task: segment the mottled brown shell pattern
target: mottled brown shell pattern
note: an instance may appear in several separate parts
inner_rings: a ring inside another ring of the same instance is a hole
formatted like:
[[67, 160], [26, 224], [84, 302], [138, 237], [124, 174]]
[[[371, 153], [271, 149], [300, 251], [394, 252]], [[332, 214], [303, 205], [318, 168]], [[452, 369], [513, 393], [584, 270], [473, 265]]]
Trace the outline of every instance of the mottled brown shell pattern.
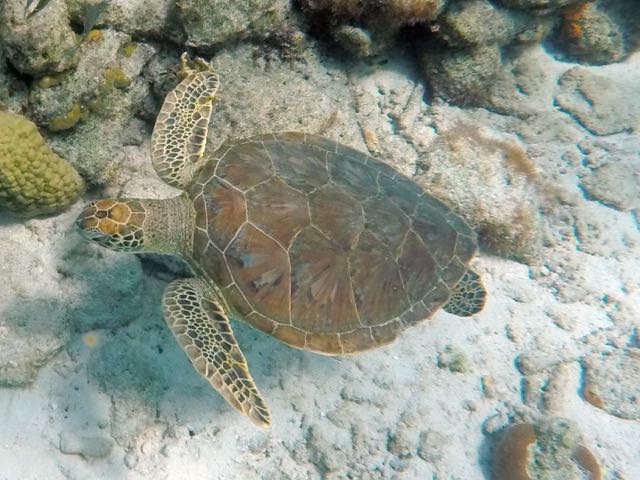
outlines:
[[188, 191], [196, 209], [196, 225], [194, 237], [194, 259], [221, 291], [233, 314], [265, 332], [292, 346], [325, 354], [349, 354], [364, 351], [390, 342], [404, 329], [430, 316], [446, 302], [477, 249], [475, 233], [461, 218], [410, 180], [371, 156], [319, 136], [286, 132], [258, 136], [220, 147], [210, 158]]

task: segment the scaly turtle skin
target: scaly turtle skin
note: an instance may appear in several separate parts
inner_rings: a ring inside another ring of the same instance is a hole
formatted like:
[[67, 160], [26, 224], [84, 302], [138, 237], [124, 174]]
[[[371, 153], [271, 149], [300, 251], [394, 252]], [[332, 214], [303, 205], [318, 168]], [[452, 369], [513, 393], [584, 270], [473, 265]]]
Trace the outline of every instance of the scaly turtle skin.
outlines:
[[479, 276], [467, 268], [478, 247], [473, 230], [456, 214], [409, 179], [373, 157], [320, 136], [294, 132], [268, 134], [222, 145], [217, 151], [204, 155], [207, 127], [218, 80], [214, 72], [207, 70], [190, 74], [166, 98], [152, 136], [152, 159], [157, 172], [166, 182], [185, 191], [171, 200], [109, 199], [89, 204], [75, 223], [86, 236], [113, 250], [172, 253], [182, 256], [192, 268], [195, 278], [175, 280], [168, 286], [163, 299], [165, 319], [197, 371], [210, 381], [229, 403], [262, 427], [270, 424], [270, 414], [249, 373], [246, 361], [234, 338], [227, 316], [243, 320], [293, 347], [331, 355], [354, 354], [390, 343], [405, 329], [433, 315], [440, 307], [459, 316], [471, 316], [482, 309], [486, 297]]

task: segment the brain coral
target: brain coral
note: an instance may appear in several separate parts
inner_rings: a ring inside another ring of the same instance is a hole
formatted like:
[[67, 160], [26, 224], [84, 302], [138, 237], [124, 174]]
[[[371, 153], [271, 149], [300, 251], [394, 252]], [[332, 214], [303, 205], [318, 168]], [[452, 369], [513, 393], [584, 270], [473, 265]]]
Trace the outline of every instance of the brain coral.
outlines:
[[57, 212], [72, 204], [83, 190], [83, 182], [73, 167], [50, 150], [34, 124], [23, 116], [0, 111], [0, 206], [5, 208], [22, 217], [28, 217]]

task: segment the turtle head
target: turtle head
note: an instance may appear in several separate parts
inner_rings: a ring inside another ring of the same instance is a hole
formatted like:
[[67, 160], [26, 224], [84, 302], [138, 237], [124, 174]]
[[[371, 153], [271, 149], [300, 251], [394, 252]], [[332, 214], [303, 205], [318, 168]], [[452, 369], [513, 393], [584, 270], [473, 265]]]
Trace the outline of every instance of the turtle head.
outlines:
[[181, 196], [163, 200], [147, 199], [104, 199], [88, 204], [75, 221], [75, 225], [84, 237], [112, 250], [130, 252], [149, 252], [187, 256], [191, 254], [195, 224], [195, 213], [192, 201], [184, 192]]
[[84, 237], [94, 241], [103, 246], [116, 251], [124, 251], [131, 252], [144, 251], [144, 225], [147, 218], [147, 211], [139, 200], [104, 199], [88, 204], [78, 217], [74, 224]]

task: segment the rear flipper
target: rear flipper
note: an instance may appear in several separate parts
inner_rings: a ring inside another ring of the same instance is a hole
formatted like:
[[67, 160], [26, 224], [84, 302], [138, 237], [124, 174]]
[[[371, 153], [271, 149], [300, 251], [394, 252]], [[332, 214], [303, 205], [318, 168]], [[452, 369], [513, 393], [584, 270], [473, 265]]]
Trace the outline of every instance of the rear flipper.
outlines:
[[485, 304], [487, 294], [478, 274], [471, 270], [467, 270], [459, 282], [453, 290], [448, 302], [442, 308], [447, 312], [462, 317], [466, 317], [474, 315], [480, 312], [483, 308]]

